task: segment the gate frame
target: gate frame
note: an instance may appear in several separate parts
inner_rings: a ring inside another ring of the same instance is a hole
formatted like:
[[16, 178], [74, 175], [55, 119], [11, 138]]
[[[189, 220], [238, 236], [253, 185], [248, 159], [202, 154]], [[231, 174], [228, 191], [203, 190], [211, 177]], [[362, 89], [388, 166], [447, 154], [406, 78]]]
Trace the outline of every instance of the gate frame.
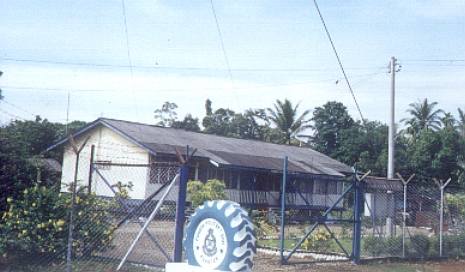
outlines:
[[[288, 157], [286, 156], [283, 163], [283, 174], [281, 196], [281, 219], [280, 242], [280, 257], [282, 265], [289, 264], [289, 260], [302, 244], [316, 229], [319, 225], [323, 225], [330, 235], [344, 253], [348, 259], [352, 260], [353, 263], [358, 264], [360, 263], [361, 242], [361, 221], [364, 199], [364, 192], [365, 182], [362, 181], [372, 172], [370, 171], [360, 176], [355, 167], [352, 179], [352, 183], [338, 198], [330, 207], [326, 209], [322, 216], [314, 217], [310, 217], [314, 222], [306, 233], [294, 247], [285, 257], [284, 252], [284, 232], [285, 222], [286, 200], [286, 187], [288, 176]], [[348, 222], [354, 224], [352, 247], [352, 251], [350, 255], [327, 225], [330, 222]], [[354, 212], [353, 219], [329, 219], [328, 216], [352, 189], [354, 192]]]

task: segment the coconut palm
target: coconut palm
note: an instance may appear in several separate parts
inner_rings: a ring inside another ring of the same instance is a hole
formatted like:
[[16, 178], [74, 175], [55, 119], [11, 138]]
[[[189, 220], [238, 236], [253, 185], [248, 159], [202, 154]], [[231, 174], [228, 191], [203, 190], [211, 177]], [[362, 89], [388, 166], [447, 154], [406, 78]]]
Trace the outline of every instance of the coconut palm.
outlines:
[[294, 107], [291, 102], [287, 98], [283, 101], [278, 99], [274, 105], [274, 108], [268, 108], [267, 110], [270, 116], [271, 121], [283, 134], [283, 141], [289, 144], [291, 143], [291, 139], [295, 137], [297, 133], [298, 133], [304, 129], [310, 127], [308, 124], [309, 120], [306, 120], [306, 116], [309, 114], [309, 110], [304, 111], [299, 117], [298, 112], [299, 103]]
[[459, 132], [462, 136], [463, 137], [465, 137], [465, 112], [458, 108], [458, 112], [459, 116], [457, 122], [457, 126], [456, 126]]
[[443, 113], [443, 110], [434, 108], [439, 104], [436, 102], [429, 103], [427, 98], [423, 99], [425, 100], [414, 103], [409, 104], [410, 108], [406, 111], [411, 115], [411, 118], [407, 118], [400, 121], [404, 122], [407, 126], [407, 132], [416, 135], [423, 130], [438, 130], [441, 125], [440, 118], [440, 114]]
[[453, 129], [457, 126], [456, 125], [457, 122], [451, 112], [446, 112], [440, 120], [442, 124], [442, 127], [446, 129]]

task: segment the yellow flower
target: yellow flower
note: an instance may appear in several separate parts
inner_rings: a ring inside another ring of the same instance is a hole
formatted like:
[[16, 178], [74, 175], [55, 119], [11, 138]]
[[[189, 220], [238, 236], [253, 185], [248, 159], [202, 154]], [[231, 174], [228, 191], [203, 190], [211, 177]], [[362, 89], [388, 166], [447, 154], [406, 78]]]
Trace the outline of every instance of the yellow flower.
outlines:
[[13, 200], [13, 198], [9, 197], [6, 199], [7, 203], [11, 203]]
[[57, 221], [56, 224], [58, 227], [62, 227], [65, 223], [65, 221], [61, 219]]
[[25, 235], [27, 234], [27, 230], [22, 230], [22, 234]]
[[26, 189], [22, 192], [25, 194], [29, 193], [28, 192], [28, 190]]
[[36, 207], [36, 203], [34, 201], [32, 204], [32, 207]]

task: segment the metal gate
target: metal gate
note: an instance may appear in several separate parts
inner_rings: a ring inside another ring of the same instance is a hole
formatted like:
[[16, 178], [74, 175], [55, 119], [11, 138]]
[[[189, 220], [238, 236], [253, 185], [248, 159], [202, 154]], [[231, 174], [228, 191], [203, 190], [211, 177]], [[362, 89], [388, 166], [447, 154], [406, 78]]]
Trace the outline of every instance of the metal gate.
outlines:
[[[148, 164], [120, 164], [101, 162], [94, 162], [91, 166], [91, 173], [88, 187], [91, 193], [103, 198], [112, 199], [117, 205], [112, 208], [111, 214], [113, 223], [111, 245], [100, 251], [95, 251], [95, 257], [112, 260], [121, 266], [125, 263], [129, 265], [133, 264], [157, 267], [163, 267], [168, 262], [173, 261], [175, 244], [176, 214], [176, 202], [178, 195], [181, 168], [180, 164], [169, 162], [160, 162]], [[141, 188], [135, 188], [133, 184], [146, 184], [143, 193]], [[143, 197], [129, 197], [136, 195]]]
[[284, 161], [281, 201], [280, 257], [282, 264], [310, 262], [339, 261], [351, 261], [358, 263], [360, 259], [361, 241], [361, 220], [363, 205], [363, 190], [364, 184], [363, 180], [368, 174], [360, 176], [356, 173], [348, 177], [341, 177], [293, 173], [287, 172], [287, 156]]

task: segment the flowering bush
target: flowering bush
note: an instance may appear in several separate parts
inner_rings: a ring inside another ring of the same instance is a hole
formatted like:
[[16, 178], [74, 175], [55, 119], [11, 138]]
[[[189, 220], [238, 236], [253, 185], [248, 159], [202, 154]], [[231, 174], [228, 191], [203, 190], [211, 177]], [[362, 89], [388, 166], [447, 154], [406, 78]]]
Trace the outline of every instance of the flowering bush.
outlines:
[[315, 231], [303, 242], [301, 247], [305, 250], [322, 251], [328, 251], [331, 245], [331, 236], [326, 230], [322, 229], [319, 229]]
[[[71, 194], [60, 193], [55, 189], [37, 185], [23, 191], [20, 199], [7, 198], [7, 210], [1, 214], [0, 225], [0, 253], [5, 257], [25, 257], [29, 259], [46, 255], [63, 259], [66, 253], [69, 223], [69, 213], [71, 205]], [[73, 254], [78, 255], [89, 254], [93, 251], [109, 245], [114, 227], [110, 219], [109, 209], [114, 205], [113, 201], [101, 199], [92, 194], [88, 194], [82, 189], [77, 192], [74, 211]]]

